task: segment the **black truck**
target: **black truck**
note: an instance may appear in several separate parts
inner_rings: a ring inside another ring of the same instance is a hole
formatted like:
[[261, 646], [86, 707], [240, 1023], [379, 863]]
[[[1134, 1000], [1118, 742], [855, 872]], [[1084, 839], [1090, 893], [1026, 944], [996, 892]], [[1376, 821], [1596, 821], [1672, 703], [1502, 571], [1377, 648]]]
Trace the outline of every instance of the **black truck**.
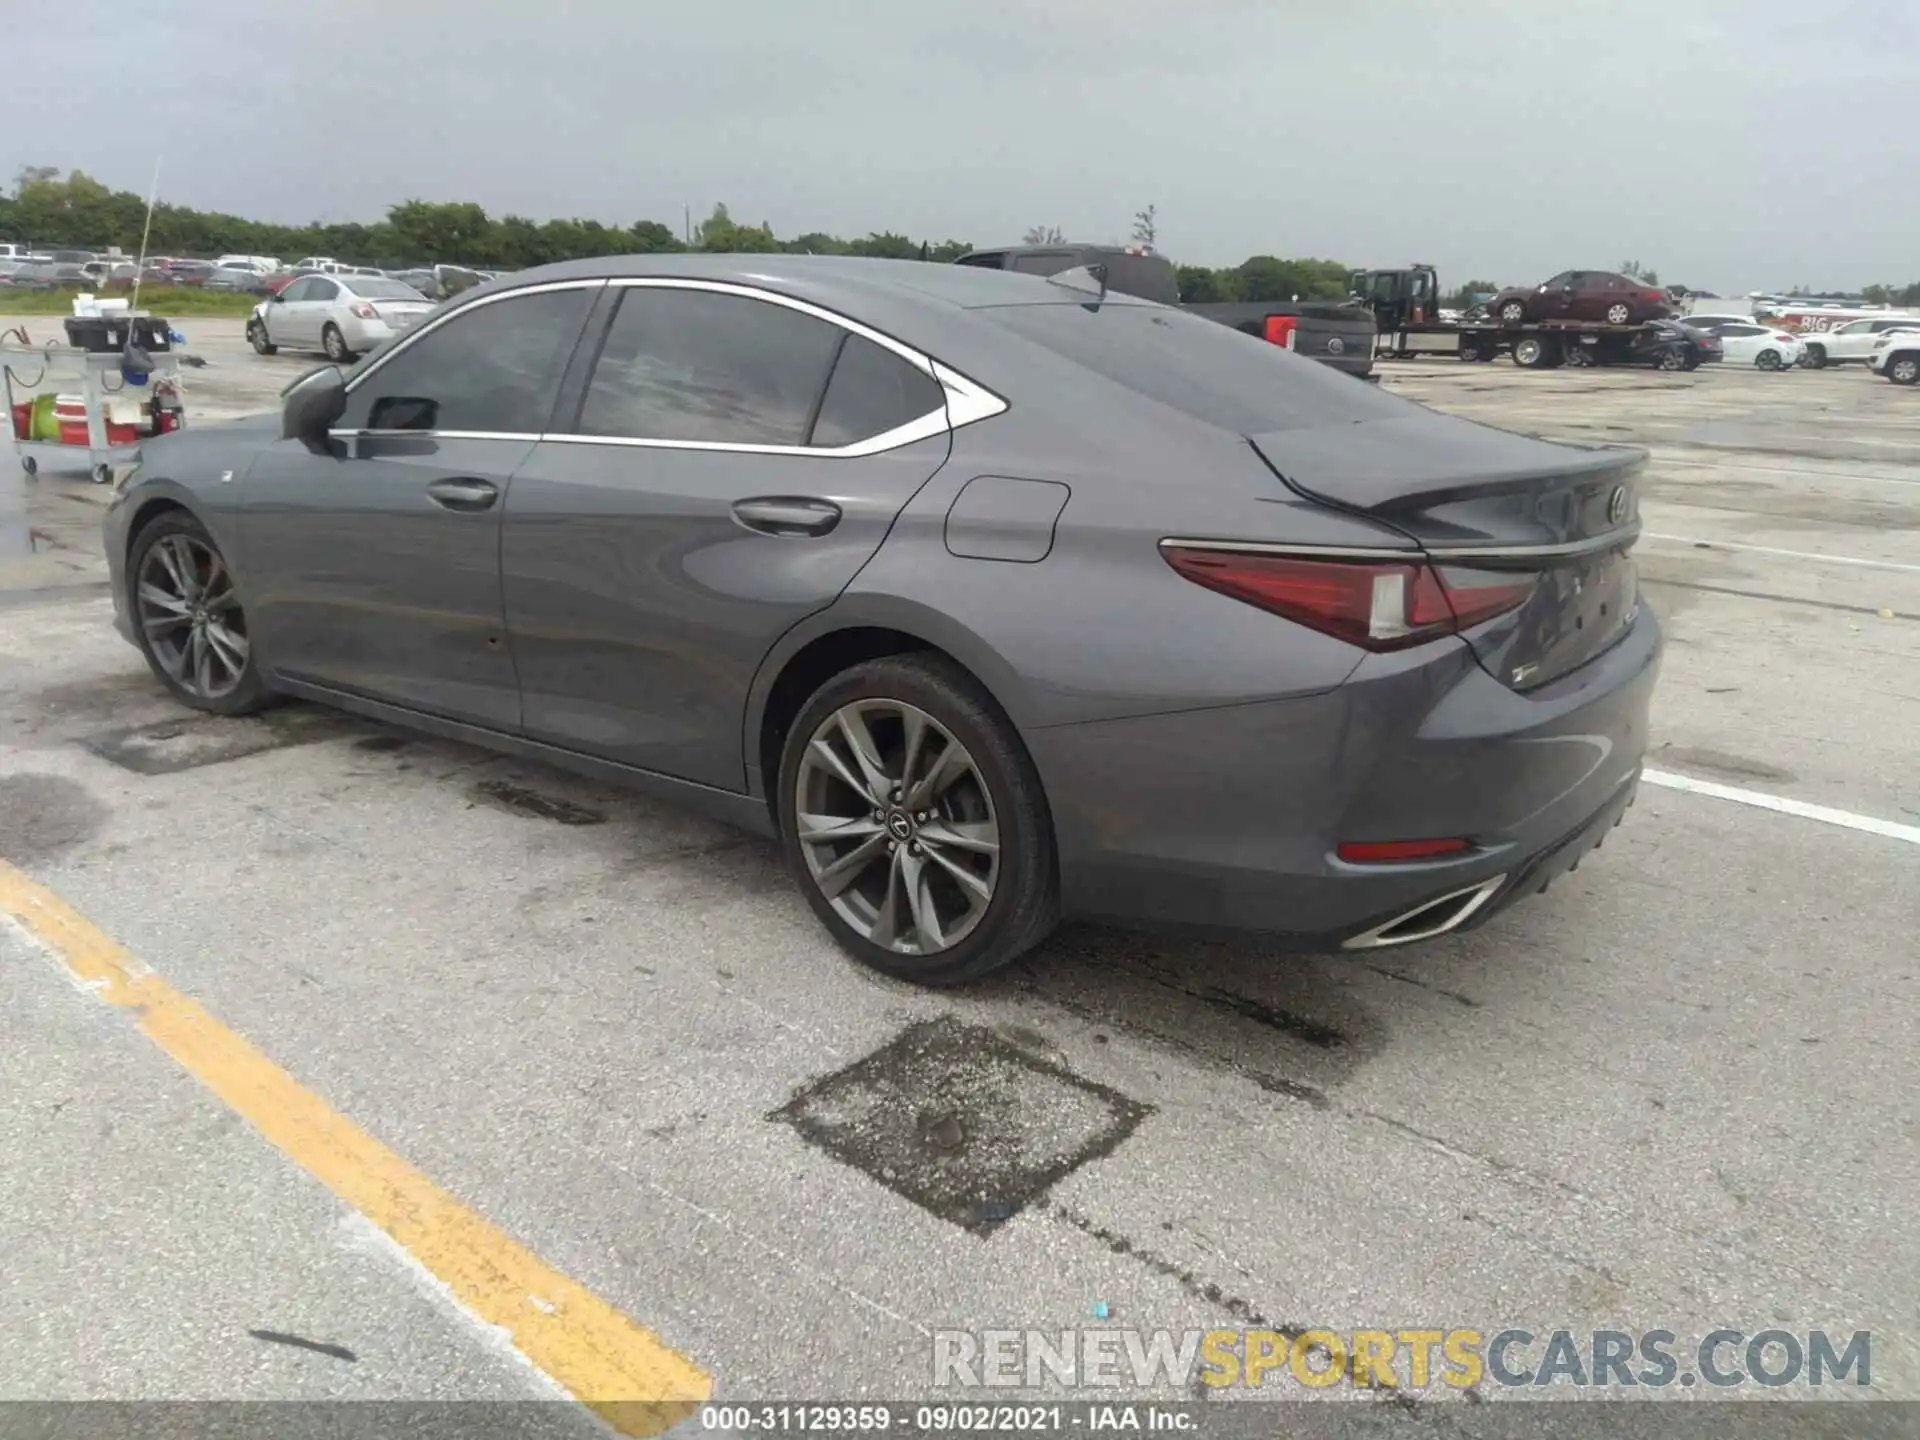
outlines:
[[1005, 247], [968, 253], [954, 263], [1049, 276], [1080, 267], [1104, 267], [1105, 282], [1110, 291], [1172, 306], [1279, 345], [1358, 378], [1372, 379], [1376, 322], [1371, 308], [1351, 301], [1280, 301], [1180, 304], [1175, 266], [1165, 257], [1139, 247], [1065, 244]]

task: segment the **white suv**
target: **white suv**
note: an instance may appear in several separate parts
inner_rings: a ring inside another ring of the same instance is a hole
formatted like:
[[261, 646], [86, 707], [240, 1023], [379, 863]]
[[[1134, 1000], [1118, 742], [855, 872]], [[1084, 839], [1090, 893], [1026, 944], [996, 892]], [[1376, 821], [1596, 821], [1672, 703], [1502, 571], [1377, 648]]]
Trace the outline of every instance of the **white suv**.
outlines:
[[1803, 335], [1808, 351], [1805, 364], [1810, 368], [1851, 363], [1871, 363], [1880, 336], [1890, 332], [1920, 329], [1920, 317], [1906, 315], [1853, 320], [1821, 335]]
[[1912, 329], [1891, 329], [1878, 337], [1867, 364], [1874, 373], [1883, 375], [1894, 384], [1913, 385], [1920, 382], [1920, 326]]

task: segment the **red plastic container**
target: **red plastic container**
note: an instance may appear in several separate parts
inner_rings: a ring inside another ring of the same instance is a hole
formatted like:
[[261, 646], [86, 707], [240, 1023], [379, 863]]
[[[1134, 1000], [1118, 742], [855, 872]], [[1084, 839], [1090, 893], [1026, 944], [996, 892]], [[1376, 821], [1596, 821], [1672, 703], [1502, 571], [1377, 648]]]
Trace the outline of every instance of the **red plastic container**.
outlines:
[[55, 403], [54, 415], [61, 444], [84, 446], [89, 443], [88, 426], [84, 402], [62, 398]]
[[31, 436], [31, 415], [33, 406], [31, 401], [15, 404], [12, 408], [12, 420], [14, 437], [19, 440], [28, 440]]

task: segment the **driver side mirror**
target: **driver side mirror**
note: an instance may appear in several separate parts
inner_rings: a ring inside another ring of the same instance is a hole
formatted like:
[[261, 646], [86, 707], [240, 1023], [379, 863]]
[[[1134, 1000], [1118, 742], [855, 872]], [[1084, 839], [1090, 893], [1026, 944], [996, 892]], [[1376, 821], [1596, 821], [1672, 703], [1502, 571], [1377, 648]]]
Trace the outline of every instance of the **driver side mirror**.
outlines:
[[282, 438], [300, 441], [312, 454], [330, 454], [329, 431], [345, 411], [347, 399], [344, 376], [337, 366], [326, 366], [295, 382], [284, 392]]

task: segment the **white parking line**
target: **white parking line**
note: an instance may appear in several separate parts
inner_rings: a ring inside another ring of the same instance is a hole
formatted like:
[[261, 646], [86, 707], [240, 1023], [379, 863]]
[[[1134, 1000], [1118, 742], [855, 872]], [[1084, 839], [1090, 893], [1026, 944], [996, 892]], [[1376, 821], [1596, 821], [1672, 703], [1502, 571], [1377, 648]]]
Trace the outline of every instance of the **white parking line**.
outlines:
[[1894, 822], [1751, 790], [1729, 786], [1672, 772], [1645, 769], [1641, 779], [1653, 785], [1718, 798], [1920, 845], [1920, 827]]
[[1920, 564], [1910, 564], [1746, 544], [1653, 532], [1644, 532], [1641, 538], [1689, 545], [1698, 548], [1741, 551], [1911, 573], [1920, 573]]

